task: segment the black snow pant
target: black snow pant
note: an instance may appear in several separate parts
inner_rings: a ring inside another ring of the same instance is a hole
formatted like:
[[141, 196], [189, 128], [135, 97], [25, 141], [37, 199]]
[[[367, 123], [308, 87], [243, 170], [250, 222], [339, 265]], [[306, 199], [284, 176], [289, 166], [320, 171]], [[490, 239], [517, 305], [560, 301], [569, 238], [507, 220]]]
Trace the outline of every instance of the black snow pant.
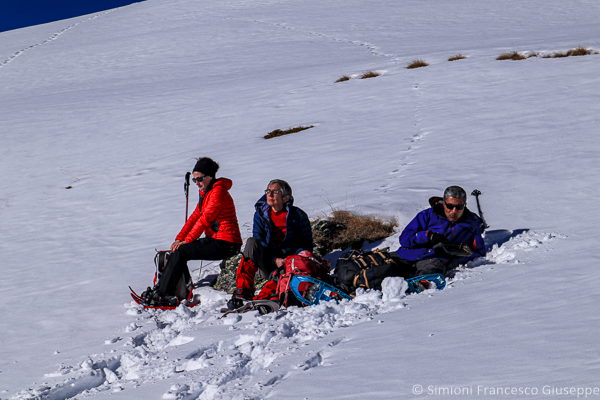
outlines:
[[235, 243], [209, 238], [202, 238], [193, 242], [182, 245], [170, 255], [162, 275], [158, 284], [158, 292], [162, 295], [176, 295], [181, 299], [183, 295], [181, 288], [182, 282], [191, 282], [191, 276], [187, 265], [187, 261], [192, 260], [222, 260], [233, 256], [240, 252], [241, 245]]
[[439, 273], [446, 277], [451, 270], [455, 269], [459, 265], [457, 260], [450, 260], [445, 262], [440, 259], [436, 258], [431, 258], [418, 261], [414, 264], [416, 269], [415, 275], [418, 276], [419, 275], [434, 274]]
[[271, 247], [264, 247], [258, 238], [251, 237], [247, 239], [245, 247], [243, 251], [243, 255], [245, 259], [250, 259], [257, 267], [263, 279], [267, 279], [277, 267], [274, 261], [275, 258], [286, 258], [286, 255], [279, 249]]

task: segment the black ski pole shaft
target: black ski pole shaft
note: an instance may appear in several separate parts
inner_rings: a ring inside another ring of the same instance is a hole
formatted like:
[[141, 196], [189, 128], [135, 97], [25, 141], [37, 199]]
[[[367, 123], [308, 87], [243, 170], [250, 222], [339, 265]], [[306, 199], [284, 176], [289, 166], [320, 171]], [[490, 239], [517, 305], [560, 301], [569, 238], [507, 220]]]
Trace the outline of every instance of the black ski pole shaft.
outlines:
[[188, 217], [188, 211], [189, 197], [189, 193], [190, 179], [191, 173], [189, 172], [187, 172], [185, 176], [184, 188], [184, 192], [186, 197], [186, 212], [185, 221], [187, 221]]
[[476, 199], [479, 216], [482, 220], [485, 228], [489, 228], [489, 226], [485, 220], [483, 214], [480, 204], [479, 197], [482, 194], [480, 190], [475, 189], [471, 194], [471, 195], [475, 196]]

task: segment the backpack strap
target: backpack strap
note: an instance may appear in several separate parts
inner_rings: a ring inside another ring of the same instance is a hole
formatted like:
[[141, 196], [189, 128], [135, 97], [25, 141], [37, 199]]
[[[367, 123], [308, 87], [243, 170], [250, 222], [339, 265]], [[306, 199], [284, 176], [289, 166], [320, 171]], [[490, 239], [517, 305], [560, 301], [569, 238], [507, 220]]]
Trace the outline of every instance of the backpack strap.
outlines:
[[160, 278], [164, 270], [169, 257], [172, 251], [168, 250], [158, 251], [158, 249], [156, 254], [154, 260], [156, 268], [155, 276], [154, 278], [153, 285], [156, 286], [160, 280]]
[[366, 269], [385, 264], [394, 263], [393, 258], [389, 252], [389, 248], [379, 249], [379, 248], [372, 251], [364, 253], [363, 252], [352, 254], [349, 258], [353, 261], [362, 269]]

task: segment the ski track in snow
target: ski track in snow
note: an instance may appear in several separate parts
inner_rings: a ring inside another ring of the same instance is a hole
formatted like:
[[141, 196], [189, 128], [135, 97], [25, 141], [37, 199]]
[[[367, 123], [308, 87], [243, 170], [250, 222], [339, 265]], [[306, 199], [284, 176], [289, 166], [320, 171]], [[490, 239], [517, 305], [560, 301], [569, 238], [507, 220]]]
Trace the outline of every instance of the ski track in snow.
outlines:
[[23, 54], [28, 51], [51, 42], [57, 39], [66, 32], [79, 25], [105, 15], [115, 10], [116, 9], [112, 9], [96, 14], [85, 19], [74, 23], [58, 31], [48, 38], [38, 43], [31, 45], [20, 50], [16, 52], [4, 61], [0, 63], [0, 68], [3, 68], [15, 59]]
[[[110, 352], [88, 356], [77, 367], [60, 365], [56, 372], [44, 375], [48, 379], [53, 379], [55, 383], [48, 383], [16, 393], [11, 399], [16, 400], [47, 399], [56, 400], [74, 397], [93, 397], [101, 392], [126, 390], [177, 376], [179, 383], [173, 384], [161, 398], [182, 400], [201, 399], [263, 398], [291, 373], [300, 373], [326, 364], [329, 350], [345, 341], [344, 337], [319, 341], [335, 331], [372, 320], [378, 315], [400, 310], [410, 305], [414, 299], [435, 294], [435, 288], [419, 294], [406, 296], [407, 283], [401, 278], [389, 278], [384, 281], [382, 292], [359, 289], [355, 300], [338, 303], [327, 303], [305, 308], [295, 307], [262, 317], [258, 312], [242, 314], [231, 314], [223, 318], [219, 310], [230, 296], [208, 287], [199, 289], [203, 304], [192, 309], [183, 306], [171, 311], [146, 310], [133, 302], [125, 304], [127, 314], [136, 319], [124, 328], [122, 335], [106, 340], [105, 345], [116, 345]], [[486, 243], [489, 248], [487, 256], [459, 268], [455, 276], [448, 283], [467, 280], [475, 274], [485, 273], [479, 267], [492, 264], [521, 263], [520, 257], [545, 245], [554, 239], [567, 237], [554, 233], [524, 231], [502, 244]], [[176, 347], [177, 357], [168, 353]], [[385, 241], [397, 240], [398, 233]], [[204, 337], [210, 338], [202, 343]]]

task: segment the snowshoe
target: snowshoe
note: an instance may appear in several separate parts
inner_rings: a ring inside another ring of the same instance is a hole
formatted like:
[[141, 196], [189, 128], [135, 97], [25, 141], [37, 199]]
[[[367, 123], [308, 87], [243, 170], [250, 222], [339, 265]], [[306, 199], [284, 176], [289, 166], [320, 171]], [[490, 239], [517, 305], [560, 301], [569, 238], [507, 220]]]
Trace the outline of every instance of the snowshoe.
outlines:
[[258, 311], [262, 315], [273, 312], [279, 311], [280, 307], [279, 302], [270, 300], [252, 300], [244, 303], [242, 306], [235, 309], [223, 308], [220, 311], [224, 313], [222, 318], [232, 313], [243, 313], [251, 311]]
[[175, 309], [178, 305], [183, 304], [189, 307], [193, 307], [198, 304], [191, 297], [180, 302], [176, 296], [159, 296], [153, 288], [149, 291], [147, 290], [142, 293], [148, 297], [138, 295], [130, 286], [131, 296], [136, 303], [148, 309], [157, 309], [170, 310]]
[[439, 290], [443, 290], [446, 285], [446, 281], [443, 275], [439, 274], [429, 274], [413, 277], [406, 280], [408, 284], [407, 294], [415, 293], [419, 293], [423, 291], [434, 287], [433, 284]]
[[342, 291], [342, 290], [315, 278], [302, 275], [293, 275], [290, 281], [290, 288], [297, 299], [305, 305], [314, 305], [318, 304], [322, 301], [328, 301], [335, 300], [336, 302], [345, 299], [352, 300], [352, 297]]
[[230, 310], [234, 310], [239, 308], [243, 306], [245, 301], [249, 301], [253, 300], [253, 295], [254, 295], [253, 291], [249, 290], [241, 289], [237, 289], [233, 294], [231, 299], [227, 303], [227, 308]]

